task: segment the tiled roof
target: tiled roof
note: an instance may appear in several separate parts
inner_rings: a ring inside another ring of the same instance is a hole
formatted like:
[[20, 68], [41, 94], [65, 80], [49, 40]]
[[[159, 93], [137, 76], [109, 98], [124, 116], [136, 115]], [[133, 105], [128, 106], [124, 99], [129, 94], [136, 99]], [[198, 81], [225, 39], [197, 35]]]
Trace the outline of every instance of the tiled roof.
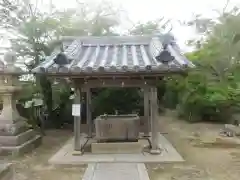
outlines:
[[111, 73], [144, 72], [158, 72], [182, 70], [194, 66], [191, 62], [187, 60], [185, 56], [181, 54], [179, 48], [171, 38], [166, 41], [166, 38], [157, 36], [117, 36], [113, 37], [106, 36], [102, 37], [74, 37], [76, 38], [66, 37], [63, 41], [63, 52], [69, 61], [69, 64], [61, 64], [59, 54], [61, 50], [55, 50], [50, 57], [46, 57], [45, 61], [32, 71], [36, 73], [42, 73], [40, 72], [59, 74], [63, 73], [66, 74], [70, 73], [75, 74]]

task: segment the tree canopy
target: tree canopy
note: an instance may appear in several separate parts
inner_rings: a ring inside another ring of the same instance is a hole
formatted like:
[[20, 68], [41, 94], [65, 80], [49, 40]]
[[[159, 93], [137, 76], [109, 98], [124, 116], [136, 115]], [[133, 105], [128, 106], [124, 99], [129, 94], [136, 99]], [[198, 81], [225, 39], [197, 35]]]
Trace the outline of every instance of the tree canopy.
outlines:
[[170, 91], [168, 92], [174, 92], [175, 101], [174, 105], [178, 107], [179, 113], [186, 118], [193, 121], [199, 120], [230, 121], [232, 115], [239, 112], [239, 91], [239, 75], [240, 45], [236, 38], [240, 31], [238, 24], [239, 24], [240, 18], [239, 10], [236, 8], [230, 12], [221, 14], [216, 20], [198, 19], [190, 23], [192, 26], [195, 22], [196, 27], [199, 27], [199, 23], [200, 21], [200, 29], [204, 34], [204, 38], [196, 44], [196, 51], [187, 54], [187, 57], [195, 63], [196, 68], [189, 72], [188, 76], [186, 78], [178, 77], [172, 77], [168, 79], [167, 86]]
[[[107, 2], [96, 5], [85, 3], [79, 3], [77, 7], [73, 9], [69, 9], [61, 11], [52, 6], [50, 11], [42, 11], [38, 4], [39, 3], [32, 4], [31, 1], [25, 0], [21, 1], [9, 0], [3, 0], [0, 4], [0, 28], [6, 32], [11, 42], [11, 47], [17, 54], [20, 59], [24, 62], [28, 60], [26, 63], [28, 69], [30, 70], [39, 64], [47, 56], [52, 52], [55, 47], [59, 45], [61, 36], [84, 36], [93, 35], [97, 36], [114, 35], [120, 35], [116, 32], [116, 28], [120, 23], [120, 17], [121, 13], [119, 8], [114, 7]], [[42, 75], [36, 77], [37, 83], [33, 82], [34, 89], [29, 86], [25, 86], [25, 91], [22, 96], [22, 99], [31, 99], [33, 92], [41, 92], [49, 113], [52, 119], [56, 116], [57, 122], [63, 115], [64, 109], [68, 109], [71, 104], [69, 97], [71, 93], [70, 85], [61, 82], [57, 85], [52, 86], [55, 80]], [[97, 113], [109, 112], [114, 112], [115, 108], [122, 108], [123, 111], [127, 111], [126, 102], [116, 101], [116, 94], [119, 94], [129, 100], [128, 107], [128, 111], [132, 111], [131, 107], [136, 109], [138, 98], [139, 100], [138, 90], [127, 91], [119, 89], [104, 89], [98, 91], [98, 96], [95, 97], [94, 103], [97, 107]], [[144, 24], [137, 24], [128, 32], [131, 34], [140, 35], [145, 34], [149, 34], [156, 30], [164, 29], [167, 23], [162, 25], [163, 17], [160, 20], [150, 21]], [[99, 102], [104, 99], [107, 102], [111, 102], [105, 106], [101, 106]], [[54, 111], [55, 107], [57, 107], [57, 116]], [[109, 101], [104, 98], [110, 99]]]

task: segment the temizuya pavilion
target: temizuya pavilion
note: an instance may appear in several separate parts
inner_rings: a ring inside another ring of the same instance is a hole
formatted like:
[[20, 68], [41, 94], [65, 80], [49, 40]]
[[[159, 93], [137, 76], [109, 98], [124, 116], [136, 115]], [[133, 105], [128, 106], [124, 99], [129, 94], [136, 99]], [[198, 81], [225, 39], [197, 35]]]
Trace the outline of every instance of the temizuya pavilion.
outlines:
[[[33, 70], [33, 72], [39, 74], [43, 73], [53, 77], [70, 78], [76, 87], [76, 95], [75, 103], [80, 101], [80, 95], [82, 91], [86, 91], [87, 95], [87, 112], [88, 136], [92, 138], [92, 128], [93, 124], [91, 113], [91, 88], [110, 87], [138, 87], [144, 89], [144, 114], [145, 136], [151, 135], [151, 154], [161, 153], [158, 146], [158, 116], [157, 93], [156, 82], [161, 79], [164, 75], [174, 73], [183, 73], [190, 67], [195, 66], [185, 58], [182, 54], [172, 35], [168, 34], [163, 35], [155, 34], [156, 35], [136, 36], [112, 36], [94, 37], [90, 36], [86, 37], [62, 37], [62, 46], [55, 50], [50, 57], [46, 57], [45, 61]], [[80, 128], [81, 124], [80, 117], [75, 117], [74, 124], [74, 151], [81, 151], [80, 138]]]

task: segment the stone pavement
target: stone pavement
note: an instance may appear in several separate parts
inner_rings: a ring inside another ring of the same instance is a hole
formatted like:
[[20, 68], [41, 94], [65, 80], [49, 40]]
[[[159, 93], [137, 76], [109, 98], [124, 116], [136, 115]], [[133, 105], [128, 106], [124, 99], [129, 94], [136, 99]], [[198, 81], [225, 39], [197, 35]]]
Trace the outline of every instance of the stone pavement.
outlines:
[[87, 169], [86, 170], [82, 180], [130, 180], [149, 180], [149, 178], [145, 165], [142, 163], [91, 163], [93, 164], [89, 164]]
[[[71, 139], [55, 154], [49, 159], [49, 163], [55, 165], [75, 165], [93, 163], [155, 163], [176, 162], [183, 162], [184, 160], [181, 156], [172, 145], [163, 135], [159, 133], [159, 145], [163, 150], [161, 154], [157, 155], [152, 155], [146, 152], [133, 154], [96, 154], [85, 152], [83, 155], [79, 156], [73, 155], [74, 150], [73, 149], [73, 139]], [[81, 143], [82, 142], [86, 142], [82, 135]], [[91, 143], [90, 141], [89, 144]]]

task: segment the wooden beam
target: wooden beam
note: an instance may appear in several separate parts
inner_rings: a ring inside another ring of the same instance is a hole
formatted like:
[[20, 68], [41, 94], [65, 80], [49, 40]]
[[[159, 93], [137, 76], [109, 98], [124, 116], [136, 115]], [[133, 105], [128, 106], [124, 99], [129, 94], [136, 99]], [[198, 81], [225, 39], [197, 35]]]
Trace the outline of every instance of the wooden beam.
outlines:
[[150, 105], [149, 107], [150, 103], [149, 105], [150, 93], [150, 88], [146, 87], [144, 89], [144, 136], [147, 137], [149, 136], [150, 128]]
[[83, 89], [88, 88], [96, 88], [113, 87], [138, 87], [142, 88], [146, 87], [150, 87], [155, 85], [157, 81], [155, 80], [146, 80], [128, 79], [103, 79], [101, 80], [89, 80], [85, 82], [82, 86]]
[[83, 79], [87, 77], [97, 78], [101, 77], [102, 78], [107, 78], [115, 76], [116, 78], [119, 77], [139, 77], [141, 76], [146, 77], [150, 77], [154, 78], [158, 77], [161, 78], [167, 75], [182, 74], [187, 74], [188, 72], [188, 70], [184, 70], [174, 72], [173, 71], [169, 72], [148, 72], [130, 73], [91, 73], [85, 74], [87, 73], [81, 73], [73, 74], [69, 72], [70, 73], [58, 73], [48, 72], [44, 72], [32, 73], [35, 74], [44, 74], [48, 76], [57, 77], [68, 78], [66, 77], [77, 79]]
[[[81, 116], [77, 117], [75, 115], [74, 120], [74, 150], [76, 151], [80, 151], [81, 149], [81, 141], [80, 143], [81, 135]], [[75, 90], [76, 95], [74, 101], [75, 104], [81, 104], [81, 95], [80, 88], [78, 87], [76, 87]]]
[[91, 93], [91, 89], [89, 88], [87, 89], [86, 90], [86, 102], [87, 108], [86, 106], [87, 110], [87, 118], [88, 132], [88, 136], [91, 137], [92, 137], [92, 130], [93, 126], [92, 117], [92, 106], [91, 99], [92, 101]]
[[158, 142], [159, 144], [158, 135], [159, 137], [158, 130], [159, 126], [158, 119], [158, 112], [157, 95], [157, 89], [158, 88], [154, 87], [152, 88], [151, 89], [151, 123], [152, 139], [152, 145], [151, 154], [160, 154], [161, 152], [159, 148]]

